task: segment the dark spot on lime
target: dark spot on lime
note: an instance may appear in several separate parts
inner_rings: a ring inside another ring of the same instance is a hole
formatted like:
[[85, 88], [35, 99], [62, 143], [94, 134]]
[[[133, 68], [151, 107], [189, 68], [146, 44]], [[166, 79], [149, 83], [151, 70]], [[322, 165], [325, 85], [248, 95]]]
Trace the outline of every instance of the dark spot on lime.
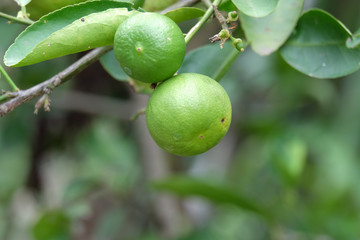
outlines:
[[199, 138], [201, 139], [205, 136], [202, 135], [200, 135]]
[[85, 19], [83, 18], [80, 19], [82, 20], [80, 21], [85, 22]]
[[225, 118], [224, 116], [221, 120], [221, 123], [224, 123], [225, 122]]

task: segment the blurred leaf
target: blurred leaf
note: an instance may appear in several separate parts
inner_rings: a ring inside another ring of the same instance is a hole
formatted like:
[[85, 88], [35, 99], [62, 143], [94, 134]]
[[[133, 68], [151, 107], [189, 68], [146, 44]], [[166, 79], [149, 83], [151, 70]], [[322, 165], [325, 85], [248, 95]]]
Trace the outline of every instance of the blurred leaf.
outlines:
[[113, 45], [114, 35], [119, 24], [129, 16], [135, 13], [127, 11], [126, 7], [131, 7], [130, 3], [111, 1], [91, 1], [62, 8], [43, 17], [38, 21], [31, 25], [17, 37], [15, 41], [9, 48], [5, 54], [4, 59], [4, 63], [8, 66], [24, 66], [36, 63], [50, 59], [102, 46]]
[[125, 136], [118, 124], [118, 122], [114, 121], [98, 120], [93, 123], [91, 128], [79, 138], [77, 148], [83, 159], [83, 160], [79, 177], [93, 181], [98, 183], [117, 193], [124, 193], [133, 187], [138, 176], [139, 172], [137, 161], [137, 148], [131, 137]]
[[249, 16], [254, 17], [263, 17], [269, 15], [276, 7], [279, 1], [280, 0], [232, 0], [232, 1], [237, 8], [243, 13]]
[[244, 14], [240, 12], [240, 17], [243, 28], [247, 39], [250, 43], [253, 50], [260, 55], [268, 55], [276, 51], [286, 40], [290, 35], [293, 30], [300, 15], [305, 0], [280, 0], [275, 10], [269, 15], [265, 17], [259, 18], [251, 17]]
[[306, 160], [307, 148], [303, 140], [296, 138], [287, 138], [277, 141], [271, 140], [272, 145], [270, 151], [271, 156], [273, 164], [280, 173], [284, 181], [285, 182], [291, 185], [297, 182], [304, 168]]
[[240, 52], [233, 47], [229, 41], [223, 45], [223, 48], [220, 48], [219, 44], [211, 44], [200, 47], [194, 50], [187, 54], [181, 67], [179, 70], [179, 73], [198, 73], [206, 75], [218, 81], [220, 80], [231, 66], [236, 59]]
[[67, 187], [67, 188], [64, 193], [64, 202], [71, 202], [84, 197], [89, 193], [95, 188], [96, 188], [98, 184], [92, 179], [89, 179], [80, 178], [73, 180]]
[[179, 176], [156, 182], [154, 182], [154, 187], [158, 190], [167, 191], [171, 192], [180, 196], [197, 196], [206, 198], [208, 200], [218, 204], [232, 204], [243, 209], [263, 215], [268, 217], [268, 214], [262, 207], [258, 205], [253, 201], [249, 200], [230, 189], [226, 186], [212, 184], [199, 179], [192, 178], [184, 176]]
[[113, 49], [112, 51], [109, 52], [102, 57], [101, 56], [100, 62], [105, 70], [115, 79], [121, 81], [129, 81], [129, 77], [130, 78], [123, 70], [120, 66], [119, 62], [116, 60]]
[[124, 222], [125, 218], [125, 212], [121, 209], [109, 209], [108, 211], [104, 212], [104, 213], [100, 218], [98, 223], [95, 228], [94, 235], [94, 240], [115, 239], [119, 239], [119, 238], [122, 234], [123, 229], [121, 228]]
[[38, 221], [33, 228], [33, 235], [35, 240], [66, 240], [70, 239], [70, 222], [68, 218], [64, 215], [62, 211], [58, 210], [56, 211], [51, 211], [44, 213], [44, 214]]
[[299, 21], [298, 25], [293, 34], [281, 49], [281, 54], [286, 62], [299, 71], [312, 77], [321, 78], [335, 78], [347, 75], [360, 69], [360, 49], [350, 49], [346, 47], [345, 42], [352, 35], [347, 28], [339, 21], [325, 11], [314, 9], [303, 14]]
[[29, 146], [23, 144], [21, 140], [18, 141], [16, 145], [15, 144], [11, 147], [6, 147], [6, 143], [2, 145], [2, 142], [0, 138], [0, 203], [9, 201], [12, 197], [14, 192], [21, 188], [25, 182], [27, 174], [28, 174], [29, 166], [27, 159], [29, 152]]
[[193, 7], [181, 7], [183, 8], [178, 8], [174, 10], [168, 12], [164, 15], [170, 18], [175, 22], [178, 23], [201, 17], [201, 16], [205, 15], [203, 14], [206, 12], [201, 9]]

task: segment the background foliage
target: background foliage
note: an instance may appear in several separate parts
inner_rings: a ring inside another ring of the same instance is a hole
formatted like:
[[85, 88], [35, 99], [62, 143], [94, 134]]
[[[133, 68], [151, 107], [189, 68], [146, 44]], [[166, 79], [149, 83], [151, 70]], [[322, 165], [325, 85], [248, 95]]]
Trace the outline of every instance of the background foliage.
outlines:
[[[52, 112], [33, 116], [33, 102], [25, 105], [0, 120], [0, 239], [8, 240], [111, 239], [239, 240], [278, 239], [294, 240], [323, 239], [360, 239], [360, 192], [359, 183], [360, 107], [360, 73], [356, 72], [348, 76], [334, 79], [315, 79], [296, 71], [282, 60], [279, 51], [267, 56], [260, 56], [247, 47], [222, 79], [221, 83], [229, 93], [233, 106], [233, 121], [229, 132], [220, 144], [207, 153], [195, 157], [183, 158], [168, 155], [156, 146], [148, 135], [142, 115], [134, 122], [128, 121], [136, 111], [146, 106], [147, 95], [134, 94], [128, 84], [112, 79], [98, 63], [77, 76], [75, 81], [67, 83], [52, 94]], [[188, 47], [189, 52], [180, 72], [198, 72], [219, 78], [212, 65], [204, 65], [199, 59], [213, 58], [220, 54], [231, 55], [232, 47], [226, 43], [221, 51], [218, 44], [208, 45], [208, 38], [220, 31], [218, 23], [214, 21], [206, 25]], [[21, 89], [45, 80], [63, 69], [82, 54], [77, 54], [21, 68], [7, 69]], [[340, 20], [354, 33], [360, 25], [358, 0], [340, 1], [306, 0], [304, 11], [314, 7], [324, 9]], [[0, 33], [0, 52], [1, 56], [24, 27], [0, 20]], [[0, 2], [0, 10], [16, 15], [17, 7], [11, 2]], [[180, 24], [185, 33], [193, 24], [195, 20]], [[0, 89], [6, 88], [4, 80], [0, 78]], [[219, 65], [216, 59], [212, 64]]]

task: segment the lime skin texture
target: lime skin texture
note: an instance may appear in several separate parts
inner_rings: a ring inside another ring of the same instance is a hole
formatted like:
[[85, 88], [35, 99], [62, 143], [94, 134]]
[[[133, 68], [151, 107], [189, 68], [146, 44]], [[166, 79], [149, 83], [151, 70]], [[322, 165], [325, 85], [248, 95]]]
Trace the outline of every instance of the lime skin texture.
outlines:
[[195, 73], [183, 73], [167, 80], [156, 87], [149, 100], [146, 110], [146, 123], [149, 131], [152, 137], [157, 144], [166, 151], [176, 155], [189, 156], [199, 154], [207, 151], [213, 147], [224, 137], [228, 130], [231, 122], [231, 102], [226, 92], [219, 83], [207, 76]]
[[118, 28], [114, 38], [114, 50], [115, 56], [125, 73], [134, 79], [148, 83], [160, 82], [169, 78], [179, 69], [184, 59], [186, 50], [186, 46], [183, 34], [177, 24], [167, 17], [157, 13], [139, 13], [125, 20]]

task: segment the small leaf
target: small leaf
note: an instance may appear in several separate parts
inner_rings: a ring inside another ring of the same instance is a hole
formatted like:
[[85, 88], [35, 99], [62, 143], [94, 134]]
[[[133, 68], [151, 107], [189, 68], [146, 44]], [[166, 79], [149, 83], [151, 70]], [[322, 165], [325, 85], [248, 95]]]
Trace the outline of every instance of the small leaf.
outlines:
[[27, 4], [31, 2], [31, 0], [15, 0], [15, 1], [19, 6], [23, 7], [27, 5]]
[[286, 183], [290, 184], [295, 184], [298, 180], [302, 173], [306, 162], [307, 149], [306, 145], [302, 139], [294, 138], [290, 139], [286, 138], [287, 139], [272, 140], [270, 144], [270, 155], [272, 159], [272, 162], [277, 170], [279, 171], [280, 175]]
[[347, 75], [360, 69], [360, 48], [350, 49], [346, 47], [346, 40], [352, 35], [349, 31], [342, 23], [326, 12], [321, 10], [313, 9], [303, 14], [294, 33], [281, 49], [281, 54], [286, 62], [299, 71], [312, 77], [321, 78], [335, 78]]
[[106, 54], [100, 59], [100, 62], [105, 70], [115, 79], [119, 81], [129, 81], [129, 77], [123, 70], [120, 66], [119, 62], [116, 59], [114, 53], [114, 51], [111, 51]]
[[305, 0], [280, 0], [278, 4], [276, 9], [269, 15], [265, 17], [260, 18], [256, 18], [248, 16], [240, 12], [240, 17], [245, 34], [247, 39], [251, 44], [253, 50], [260, 55], [268, 55], [276, 51], [286, 40], [290, 35], [294, 28], [298, 19], [300, 16], [304, 1]]
[[200, 47], [194, 50], [187, 54], [181, 67], [179, 70], [179, 73], [191, 73], [191, 72], [203, 74], [208, 76], [218, 81], [221, 79], [226, 72], [231, 66], [234, 61], [239, 54], [239, 51], [232, 47], [231, 43], [229, 42], [223, 45], [222, 49], [219, 44], [211, 44]]
[[349, 48], [356, 48], [360, 46], [360, 29], [359, 29], [351, 36], [353, 37], [349, 37], [346, 42], [346, 46]]
[[5, 54], [4, 61], [7, 66], [25, 66], [58, 57], [94, 48], [113, 44], [114, 35], [119, 24], [129, 16], [135, 13], [129, 12], [127, 8], [131, 7], [130, 3], [111, 1], [92, 1], [75, 5], [71, 5], [46, 15], [23, 31], [9, 48]]
[[34, 238], [35, 240], [64, 239], [70, 239], [70, 221], [67, 216], [65, 216], [63, 212], [58, 210], [54, 211], [50, 211], [45, 213], [39, 220], [35, 225], [33, 228], [33, 232]]
[[170, 18], [175, 22], [178, 23], [201, 17], [202, 16], [203, 16], [205, 12], [201, 9], [193, 7], [181, 7], [183, 8], [178, 8], [174, 10], [165, 13], [165, 17], [166, 16]]
[[232, 0], [232, 1], [237, 8], [243, 13], [249, 16], [254, 17], [263, 17], [269, 15], [276, 7], [279, 1], [280, 0]]
[[246, 210], [258, 213], [262, 215], [269, 215], [266, 211], [252, 200], [247, 199], [225, 186], [218, 185], [209, 183], [202, 180], [183, 176], [178, 176], [154, 183], [154, 187], [158, 190], [162, 190], [171, 192], [180, 196], [198, 196], [203, 197], [215, 203], [220, 204], [232, 204]]

